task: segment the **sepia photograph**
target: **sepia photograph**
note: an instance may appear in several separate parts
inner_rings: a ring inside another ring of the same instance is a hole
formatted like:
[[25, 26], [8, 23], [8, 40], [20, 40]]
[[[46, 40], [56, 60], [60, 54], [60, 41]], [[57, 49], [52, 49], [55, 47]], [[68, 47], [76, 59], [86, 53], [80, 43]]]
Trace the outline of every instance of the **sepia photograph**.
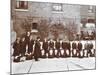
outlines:
[[18, 0], [11, 0], [11, 10], [10, 31], [11, 34], [10, 53], [11, 74], [28, 74], [41, 73], [60, 72], [76, 71], [87, 70], [95, 70], [96, 68], [96, 6], [94, 5], [90, 5], [72, 4], [62, 3], [42, 2]]

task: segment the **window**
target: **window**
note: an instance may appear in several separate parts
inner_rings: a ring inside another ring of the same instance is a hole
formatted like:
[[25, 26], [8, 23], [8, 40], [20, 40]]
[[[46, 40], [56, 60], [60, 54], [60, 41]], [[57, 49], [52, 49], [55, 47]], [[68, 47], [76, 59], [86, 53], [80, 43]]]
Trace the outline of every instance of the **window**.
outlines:
[[28, 9], [28, 2], [26, 1], [16, 1], [16, 9]]
[[93, 6], [89, 6], [88, 11], [90, 13], [94, 12], [93, 11]]
[[95, 23], [95, 19], [88, 19], [88, 23]]
[[53, 4], [52, 6], [52, 10], [55, 11], [59, 12], [60, 10], [60, 12], [63, 11], [62, 6], [62, 4]]
[[37, 29], [38, 24], [36, 23], [32, 23], [32, 29]]

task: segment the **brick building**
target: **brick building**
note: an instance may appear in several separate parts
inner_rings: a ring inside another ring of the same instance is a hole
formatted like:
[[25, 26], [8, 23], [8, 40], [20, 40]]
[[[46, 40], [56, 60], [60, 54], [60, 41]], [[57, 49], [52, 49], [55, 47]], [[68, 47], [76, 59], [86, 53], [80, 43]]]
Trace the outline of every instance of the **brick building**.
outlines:
[[[87, 18], [89, 18], [89, 17], [95, 20], [95, 14], [90, 14], [93, 16], [91, 17], [87, 14], [89, 9], [88, 10], [89, 6], [91, 11], [92, 9], [95, 11], [95, 6], [92, 6], [93, 8], [90, 7], [89, 5], [83, 6], [85, 5], [76, 5], [68, 4], [56, 3], [40, 2], [26, 1], [12, 0], [11, 2], [12, 5], [11, 10], [12, 8], [11, 13], [11, 23], [12, 21], [11, 28], [12, 26], [11, 30], [16, 32], [16, 36], [20, 36], [22, 34], [26, 32], [25, 27], [24, 29], [25, 25], [28, 32], [28, 28], [30, 31], [37, 32], [38, 30], [38, 26], [42, 27], [41, 26], [41, 21], [43, 25], [44, 24], [50, 25], [49, 26], [49, 27], [56, 24], [59, 25], [60, 25], [60, 24], [64, 26], [64, 28], [68, 28], [64, 31], [66, 32], [68, 31], [76, 34], [80, 32], [82, 28], [80, 28], [80, 23], [85, 23], [87, 22]], [[69, 34], [70, 35], [72, 35], [67, 33], [66, 35], [62, 33], [58, 35], [60, 36], [58, 37], [63, 38], [67, 38]], [[51, 35], [50, 31], [48, 37], [52, 38], [52, 33]], [[96, 12], [92, 12], [94, 13]], [[84, 21], [85, 18], [85, 22]]]

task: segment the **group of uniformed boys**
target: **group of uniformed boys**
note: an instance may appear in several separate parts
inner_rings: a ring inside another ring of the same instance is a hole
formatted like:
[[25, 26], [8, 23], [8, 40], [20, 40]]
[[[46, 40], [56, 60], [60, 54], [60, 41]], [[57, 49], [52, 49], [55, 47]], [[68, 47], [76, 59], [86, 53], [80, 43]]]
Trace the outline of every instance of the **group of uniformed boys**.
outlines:
[[24, 36], [20, 38], [17, 38], [15, 42], [13, 44], [13, 58], [14, 56], [13, 60], [14, 62], [18, 62], [28, 60], [35, 59], [35, 61], [38, 61], [40, 57], [41, 58], [61, 58], [74, 57], [72, 58], [76, 57], [78, 58], [91, 57], [95, 57], [95, 50], [94, 46], [92, 42], [89, 43], [87, 42], [86, 41], [84, 45], [81, 41], [68, 41], [58, 40], [58, 38], [55, 42], [53, 39], [47, 40], [48, 39], [44, 39], [42, 42], [38, 36], [36, 40], [34, 40], [32, 39], [32, 35], [31, 37], [28, 33], [27, 36]]

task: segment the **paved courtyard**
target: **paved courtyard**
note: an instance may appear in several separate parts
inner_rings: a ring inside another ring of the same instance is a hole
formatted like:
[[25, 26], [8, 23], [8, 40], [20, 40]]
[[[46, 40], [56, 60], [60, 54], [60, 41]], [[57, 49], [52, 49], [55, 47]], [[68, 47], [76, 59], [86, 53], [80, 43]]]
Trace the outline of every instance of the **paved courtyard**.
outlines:
[[39, 61], [35, 62], [34, 58], [33, 60], [30, 60], [22, 62], [16, 63], [12, 62], [12, 74], [28, 73], [33, 73], [42, 72], [46, 72], [59, 71], [63, 71], [78, 70], [82, 70], [91, 69], [95, 69], [95, 58], [94, 57], [91, 57], [87, 58], [80, 58], [82, 59], [78, 58], [55, 58], [47, 59], [49, 58], [43, 59], [39, 59]]

